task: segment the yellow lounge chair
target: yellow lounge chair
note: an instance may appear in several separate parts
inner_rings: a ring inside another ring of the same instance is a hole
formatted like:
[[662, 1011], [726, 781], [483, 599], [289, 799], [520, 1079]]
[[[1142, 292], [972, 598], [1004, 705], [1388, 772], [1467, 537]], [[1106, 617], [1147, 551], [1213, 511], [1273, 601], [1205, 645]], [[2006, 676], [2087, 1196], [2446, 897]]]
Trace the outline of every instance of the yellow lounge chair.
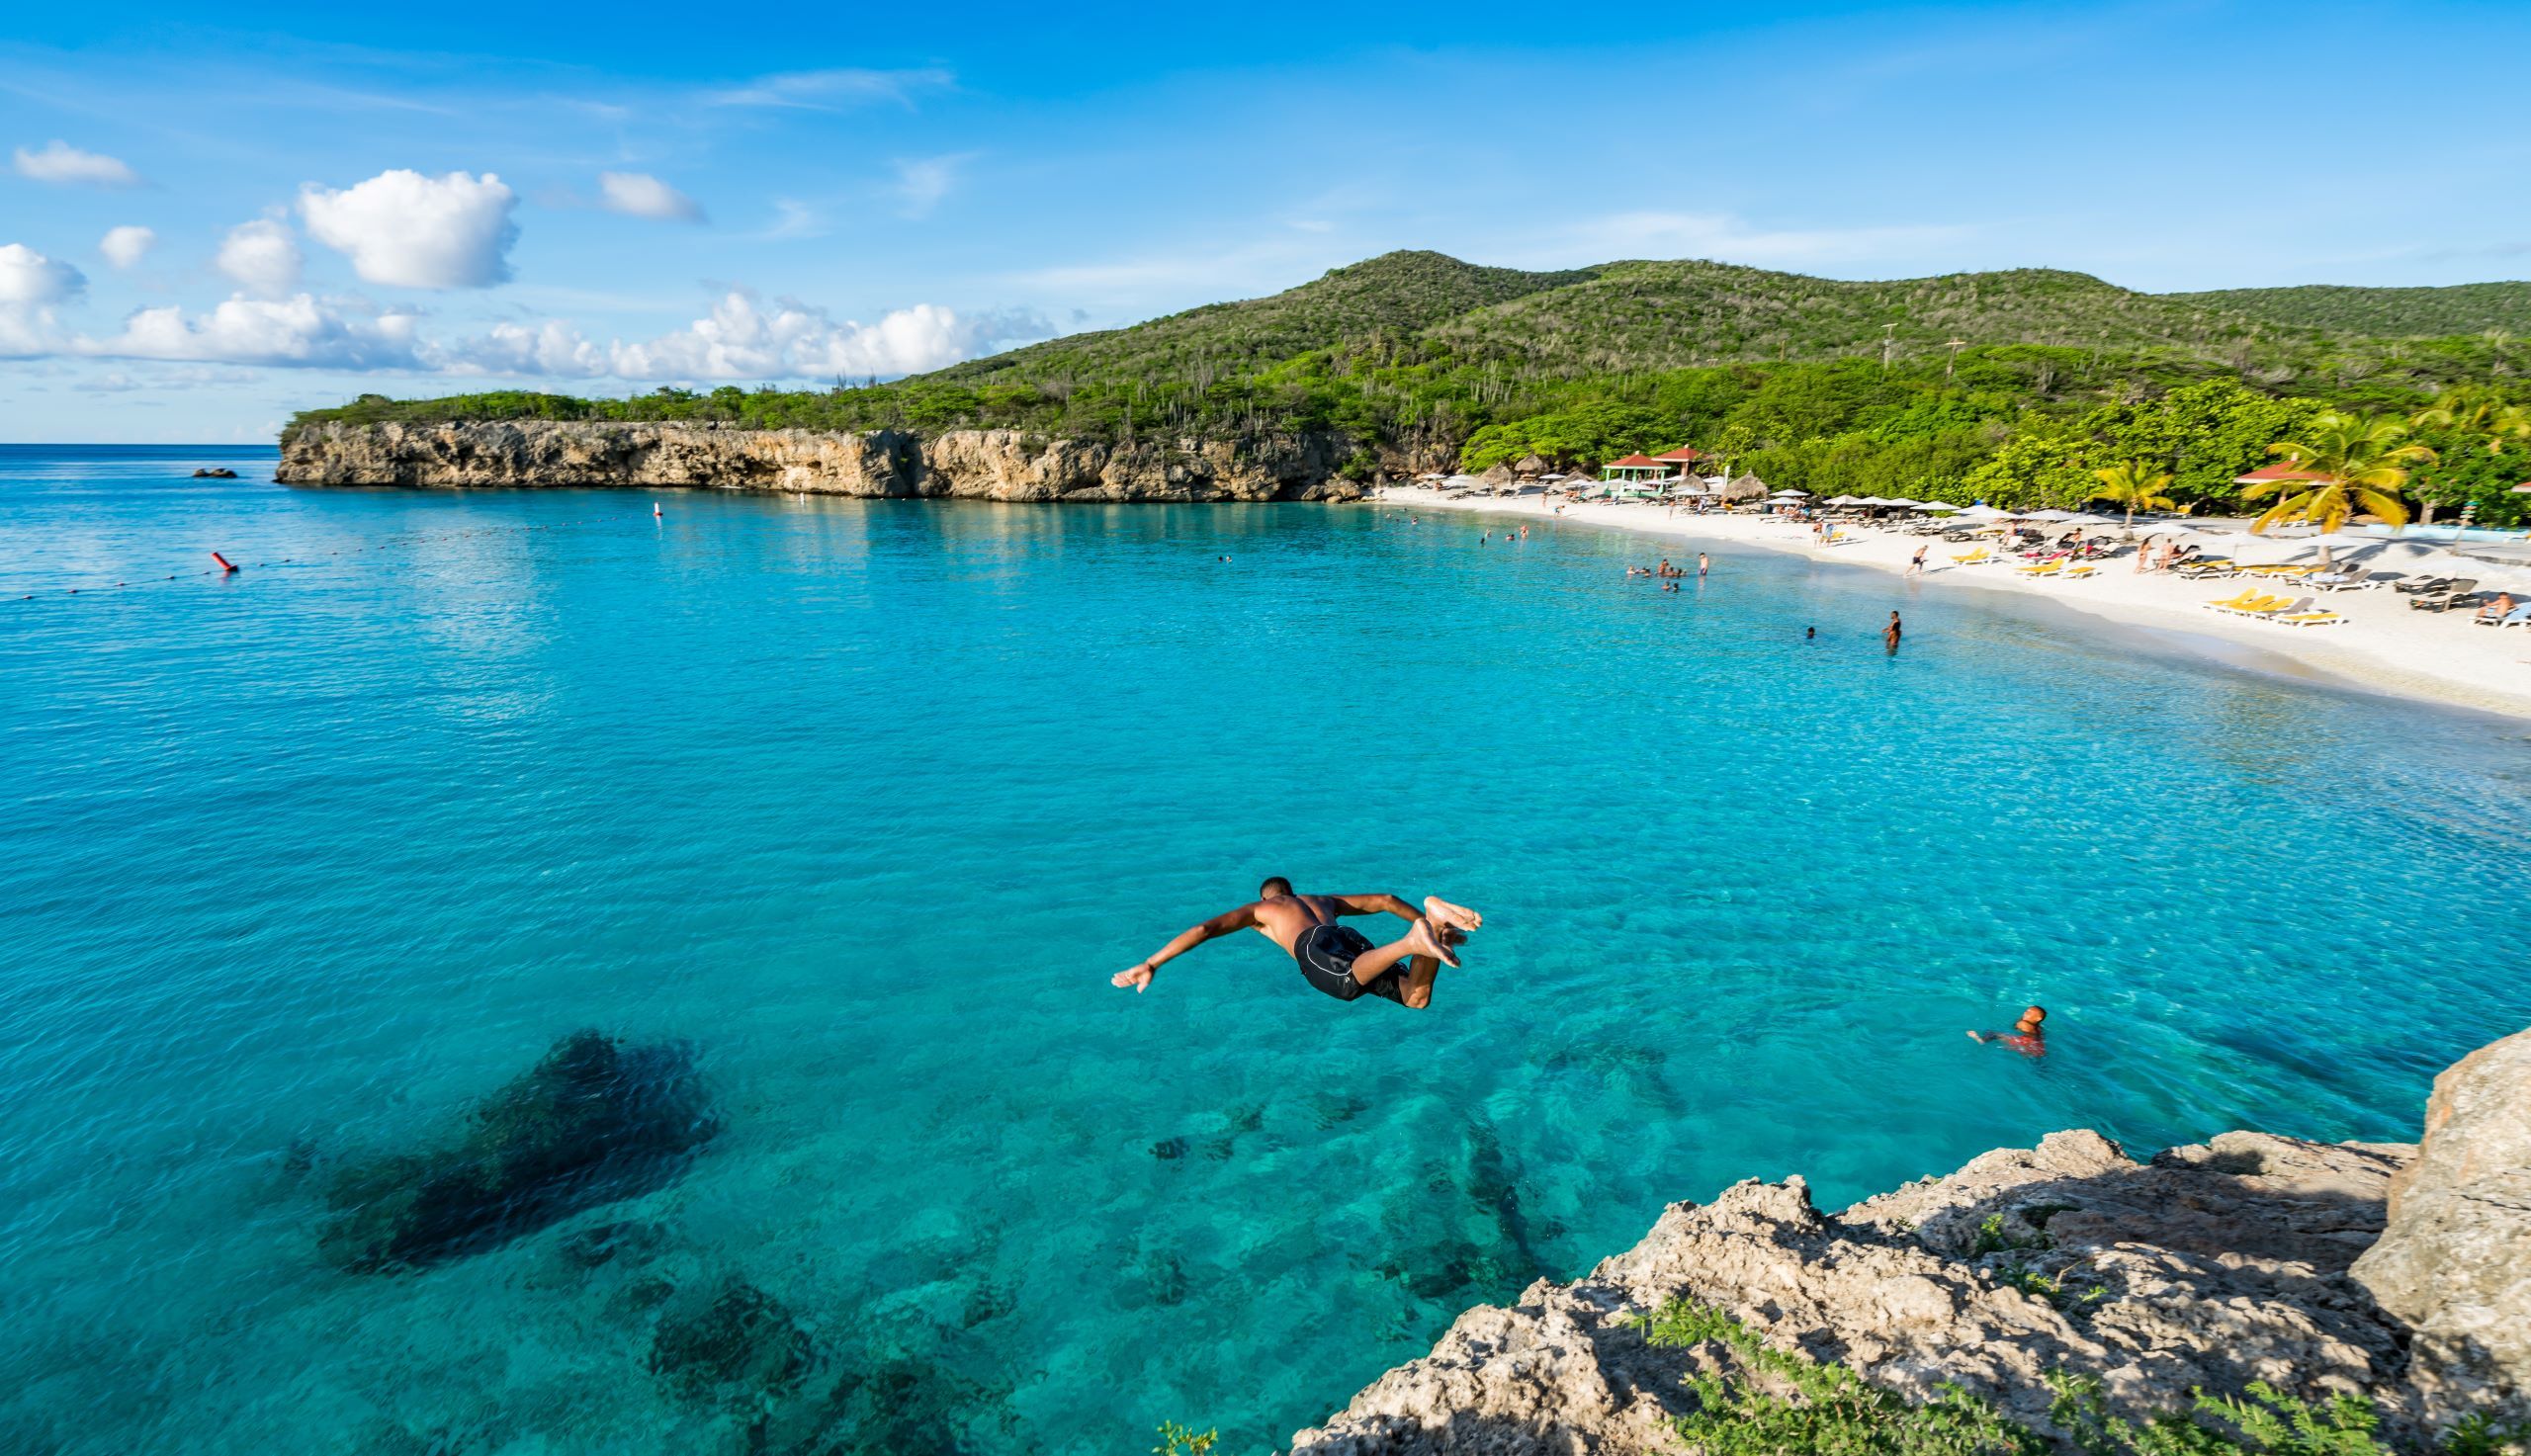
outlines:
[[2295, 627], [2313, 627], [2341, 625], [2349, 619], [2333, 611], [2316, 611], [2278, 616], [2268, 620]]
[[2019, 566], [2015, 571], [2026, 576], [2044, 576], [2056, 574], [2063, 569], [2063, 562], [2062, 558]]
[[1983, 563], [1994, 559], [1994, 554], [1986, 548], [1981, 547], [1965, 555], [1952, 555], [1951, 559], [1954, 564], [1961, 565]]
[[2210, 601], [2204, 604], [2209, 610], [2227, 611], [2232, 610], [2262, 598], [2266, 594], [2253, 590], [2243, 590], [2233, 597]]
[[2079, 564], [2069, 566], [2059, 574], [2068, 579], [2084, 578], [2097, 573], [2098, 567], [2091, 564]]

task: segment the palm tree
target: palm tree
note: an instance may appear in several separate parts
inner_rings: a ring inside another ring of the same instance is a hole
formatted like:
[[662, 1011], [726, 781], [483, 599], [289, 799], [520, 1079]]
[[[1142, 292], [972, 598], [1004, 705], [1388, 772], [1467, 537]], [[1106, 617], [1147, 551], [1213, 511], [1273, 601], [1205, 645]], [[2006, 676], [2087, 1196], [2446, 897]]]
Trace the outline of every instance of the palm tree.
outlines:
[[2328, 410], [2314, 417], [2302, 440], [2276, 441], [2267, 450], [2301, 469], [2302, 477], [2258, 482], [2243, 489], [2243, 498], [2254, 499], [2273, 491], [2280, 499], [2252, 524], [2253, 535], [2281, 522], [2305, 520], [2332, 533], [2360, 508], [2395, 526], [2403, 525], [2408, 515], [2398, 493], [2408, 477], [2406, 463], [2436, 458], [2428, 447], [2400, 443], [2411, 427], [2402, 420]]
[[[2418, 428], [2448, 429], [2484, 444], [2490, 455], [2502, 455], [2507, 442], [2531, 439], [2531, 412], [2520, 405], [2506, 403], [2486, 389], [2463, 386], [2443, 392], [2432, 405], [2413, 416], [2410, 422]], [[2421, 492], [2422, 524], [2431, 525], [2437, 501]]]
[[2175, 508], [2173, 501], [2159, 492], [2174, 478], [2169, 472], [2151, 473], [2144, 462], [2129, 461], [2118, 466], [2093, 471], [2101, 485], [2085, 499], [2107, 499], [2126, 508], [2126, 530], [2132, 534], [2133, 517], [2137, 510], [2170, 510]]

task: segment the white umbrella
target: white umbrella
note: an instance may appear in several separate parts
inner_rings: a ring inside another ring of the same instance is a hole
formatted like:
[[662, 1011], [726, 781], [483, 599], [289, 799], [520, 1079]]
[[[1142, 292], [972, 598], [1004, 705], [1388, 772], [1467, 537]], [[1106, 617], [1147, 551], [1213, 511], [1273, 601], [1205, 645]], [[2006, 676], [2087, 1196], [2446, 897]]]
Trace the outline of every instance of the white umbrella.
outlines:
[[1800, 489], [1788, 487], [1774, 492], [1779, 496], [1807, 497], [1810, 493]]
[[1901, 507], [1911, 509], [1920, 508], [1927, 503], [1908, 498], [1902, 497], [1888, 498], [1884, 503], [1893, 507]]
[[1955, 519], [1981, 522], [1990, 522], [2012, 518], [2008, 513], [1980, 503], [1961, 511]]
[[1445, 478], [1442, 483], [1449, 485], [1471, 485], [1482, 483], [1477, 476], [1465, 474], [1454, 474]]
[[1860, 498], [1849, 494], [1842, 494], [1829, 498], [1826, 503], [1834, 505], [1845, 505], [1862, 503]]
[[1952, 503], [1935, 501], [1917, 502], [1912, 508], [1925, 511], [1958, 512], [1964, 508]]
[[2148, 536], [2177, 533], [2198, 533], [2204, 531], [2204, 527], [2198, 524], [2184, 521], [2165, 521], [2149, 524], [2140, 528], [2141, 533]]
[[2087, 512], [2080, 512], [2069, 515], [2065, 519], [2067, 524], [2087, 526], [2119, 525], [2118, 519]]

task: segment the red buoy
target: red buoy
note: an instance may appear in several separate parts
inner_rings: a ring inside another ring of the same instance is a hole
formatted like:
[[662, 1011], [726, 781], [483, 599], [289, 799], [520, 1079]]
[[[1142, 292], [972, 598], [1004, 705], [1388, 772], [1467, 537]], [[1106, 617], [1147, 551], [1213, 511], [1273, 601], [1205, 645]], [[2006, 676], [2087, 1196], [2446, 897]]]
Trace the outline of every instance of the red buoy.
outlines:
[[234, 573], [239, 569], [236, 565], [228, 561], [220, 553], [215, 551], [210, 554], [222, 569], [224, 573]]

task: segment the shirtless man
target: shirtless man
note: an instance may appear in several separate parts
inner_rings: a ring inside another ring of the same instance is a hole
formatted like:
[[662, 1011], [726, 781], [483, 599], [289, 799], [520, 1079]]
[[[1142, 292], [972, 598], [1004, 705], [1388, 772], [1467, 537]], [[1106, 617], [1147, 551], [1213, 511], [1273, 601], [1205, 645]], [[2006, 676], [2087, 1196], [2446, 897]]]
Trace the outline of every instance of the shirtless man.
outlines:
[[[1143, 991], [1152, 982], [1156, 968], [1205, 942], [1242, 929], [1257, 929], [1293, 957], [1305, 979], [1316, 988], [1347, 1002], [1373, 993], [1415, 1010], [1428, 1007], [1440, 966], [1459, 966], [1453, 947], [1483, 923], [1478, 913], [1436, 898], [1427, 898], [1421, 911], [1390, 894], [1298, 896], [1286, 878], [1267, 878], [1253, 902], [1222, 913], [1179, 933], [1152, 957], [1111, 978], [1111, 985]], [[1391, 913], [1409, 922], [1409, 930], [1397, 940], [1377, 947], [1357, 930], [1338, 923], [1340, 916]]]
[[2031, 1005], [2026, 1008], [2009, 1033], [1971, 1030], [1967, 1034], [1971, 1040], [1981, 1043], [2000, 1042], [2029, 1057], [2042, 1057], [2046, 1053], [2044, 1023], [2047, 1013], [2043, 1007]]

